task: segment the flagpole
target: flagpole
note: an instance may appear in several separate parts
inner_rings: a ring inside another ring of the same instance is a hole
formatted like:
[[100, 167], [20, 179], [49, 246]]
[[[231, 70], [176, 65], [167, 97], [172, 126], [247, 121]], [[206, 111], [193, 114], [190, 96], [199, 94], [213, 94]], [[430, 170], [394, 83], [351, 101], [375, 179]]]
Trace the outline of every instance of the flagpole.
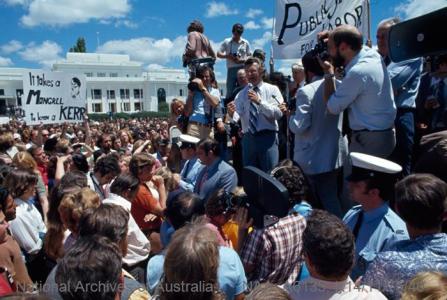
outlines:
[[270, 66], [270, 73], [271, 75], [274, 71], [274, 67], [273, 50], [273, 41], [275, 25], [276, 20], [275, 15], [276, 17], [276, 10], [275, 12], [276, 5], [273, 6], [275, 6], [273, 10], [274, 11], [274, 15], [272, 25], [272, 36], [271, 41], [270, 58], [269, 64]]
[[367, 8], [367, 21], [368, 25], [367, 32], [368, 36], [366, 44], [370, 47], [372, 47], [371, 34], [371, 23], [370, 19], [371, 15], [370, 10], [370, 0], [366, 0]]

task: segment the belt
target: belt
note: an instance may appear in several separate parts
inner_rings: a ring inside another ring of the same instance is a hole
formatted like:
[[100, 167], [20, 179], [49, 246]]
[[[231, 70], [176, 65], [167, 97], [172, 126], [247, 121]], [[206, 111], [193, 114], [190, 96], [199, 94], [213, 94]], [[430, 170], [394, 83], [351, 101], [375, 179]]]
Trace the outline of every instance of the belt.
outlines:
[[270, 133], [274, 133], [274, 134], [278, 133], [278, 131], [265, 129], [266, 130], [261, 130], [254, 133], [252, 133], [248, 131], [245, 133], [243, 134], [250, 134], [254, 136], [257, 136]]
[[378, 130], [374, 130], [364, 129], [356, 130], [352, 130], [353, 133], [366, 132], [384, 132], [389, 131], [394, 129], [392, 128], [386, 128], [388, 129]]
[[210, 128], [212, 127], [211, 124], [207, 125], [209, 124], [204, 124], [199, 122], [193, 121], [189, 121], [189, 124], [193, 124], [199, 126]]

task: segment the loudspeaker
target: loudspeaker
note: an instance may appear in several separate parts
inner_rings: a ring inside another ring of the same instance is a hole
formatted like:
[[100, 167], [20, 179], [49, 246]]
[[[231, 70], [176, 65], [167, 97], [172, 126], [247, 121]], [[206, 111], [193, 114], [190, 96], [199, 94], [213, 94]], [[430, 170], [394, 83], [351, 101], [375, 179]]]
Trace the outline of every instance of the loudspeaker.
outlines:
[[447, 52], [447, 7], [422, 16], [399, 23], [390, 28], [388, 40], [390, 58], [394, 62], [398, 62], [418, 57], [441, 54]]

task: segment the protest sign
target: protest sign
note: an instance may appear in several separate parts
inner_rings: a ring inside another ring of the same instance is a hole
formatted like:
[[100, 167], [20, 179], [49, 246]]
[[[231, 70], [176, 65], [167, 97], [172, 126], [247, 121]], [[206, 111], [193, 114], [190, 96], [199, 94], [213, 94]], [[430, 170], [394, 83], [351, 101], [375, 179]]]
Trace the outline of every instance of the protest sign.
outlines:
[[276, 0], [275, 25], [275, 31], [272, 39], [273, 53], [273, 57], [277, 59], [285, 59], [300, 58], [306, 53], [315, 47], [318, 33], [325, 30], [331, 30], [340, 25], [349, 24], [358, 28], [364, 36], [367, 36], [368, 30], [368, 6], [366, 0], [300, 0]]
[[83, 120], [83, 116], [86, 112], [86, 82], [84, 74], [75, 74], [37, 70], [31, 70], [23, 73], [23, 85], [24, 93], [22, 97], [22, 105], [25, 113], [24, 118], [27, 124], [33, 125], [42, 123], [47, 124], [69, 122], [79, 122]]

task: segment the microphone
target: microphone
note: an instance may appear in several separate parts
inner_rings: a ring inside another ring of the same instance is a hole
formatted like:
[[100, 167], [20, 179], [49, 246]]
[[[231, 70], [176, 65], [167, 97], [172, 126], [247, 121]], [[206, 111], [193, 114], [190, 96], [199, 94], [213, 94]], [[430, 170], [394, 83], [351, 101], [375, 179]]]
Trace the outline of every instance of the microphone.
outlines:
[[279, 100], [277, 99], [276, 95], [272, 95], [272, 98], [279, 104], [281, 104]]

